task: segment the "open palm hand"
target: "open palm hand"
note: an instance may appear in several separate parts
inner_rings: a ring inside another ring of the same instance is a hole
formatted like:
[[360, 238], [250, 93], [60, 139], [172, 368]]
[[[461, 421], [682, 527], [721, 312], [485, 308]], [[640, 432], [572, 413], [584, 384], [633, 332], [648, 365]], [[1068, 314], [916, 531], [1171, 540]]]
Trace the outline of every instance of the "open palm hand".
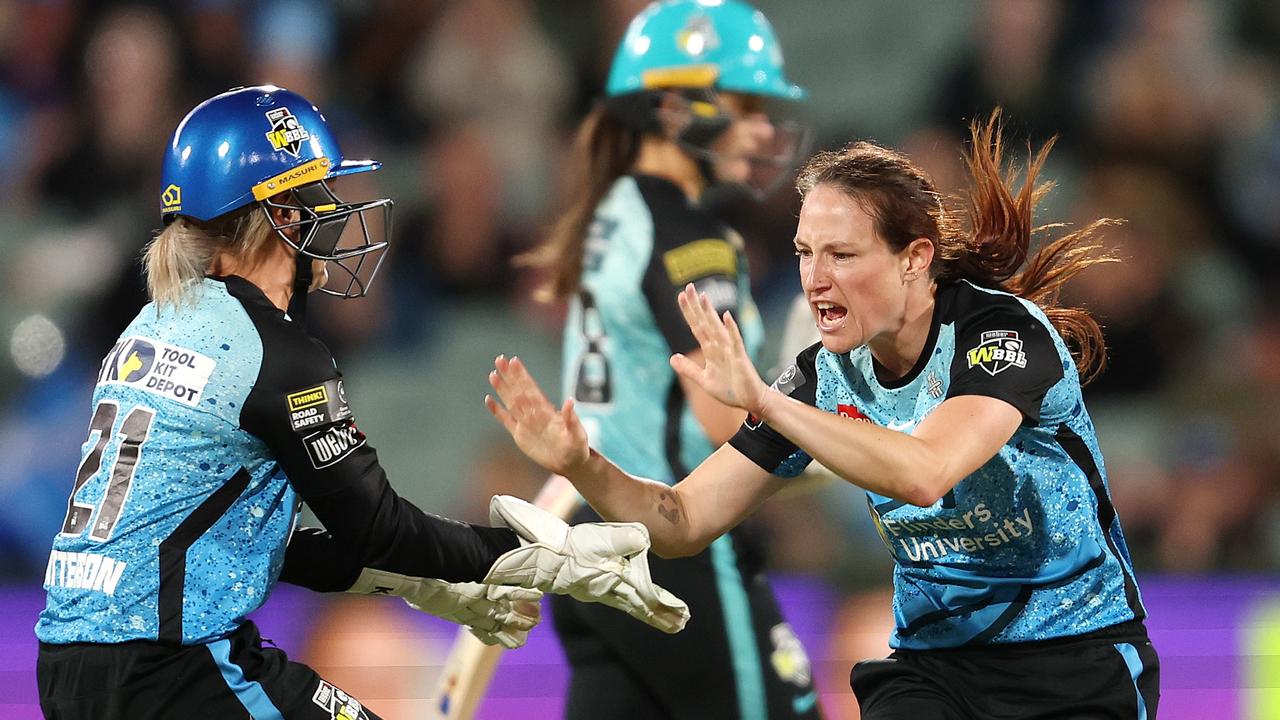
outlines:
[[497, 394], [497, 399], [489, 395], [485, 397], [486, 407], [508, 432], [524, 454], [550, 472], [566, 476], [589, 458], [590, 450], [586, 431], [573, 408], [573, 399], [568, 399], [560, 409], [553, 405], [522, 363], [519, 358], [499, 356], [495, 361], [495, 368], [489, 375], [489, 382]]
[[760, 378], [747, 352], [739, 329], [731, 314], [727, 312], [722, 317], [718, 316], [707, 295], [699, 292], [690, 284], [679, 294], [678, 303], [684, 317], [700, 347], [702, 355], [702, 365], [679, 353], [671, 356], [671, 365], [678, 374], [697, 385], [721, 403], [746, 410], [750, 413], [757, 413], [768, 388]]

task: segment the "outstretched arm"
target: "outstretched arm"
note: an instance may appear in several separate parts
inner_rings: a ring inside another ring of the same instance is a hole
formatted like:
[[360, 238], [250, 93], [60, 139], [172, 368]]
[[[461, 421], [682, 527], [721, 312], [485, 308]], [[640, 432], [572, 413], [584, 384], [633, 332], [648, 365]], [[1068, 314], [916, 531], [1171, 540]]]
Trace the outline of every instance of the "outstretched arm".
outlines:
[[586, 434], [570, 399], [557, 409], [548, 399], [519, 358], [498, 357], [489, 379], [498, 397], [485, 396], [486, 405], [525, 454], [551, 472], [567, 477], [601, 516], [608, 520], [643, 522], [649, 530], [654, 551], [665, 558], [695, 554], [750, 514], [757, 506], [780, 488], [784, 481], [769, 474], [731, 447], [722, 447], [673, 488], [659, 482], [630, 475], [590, 448]]

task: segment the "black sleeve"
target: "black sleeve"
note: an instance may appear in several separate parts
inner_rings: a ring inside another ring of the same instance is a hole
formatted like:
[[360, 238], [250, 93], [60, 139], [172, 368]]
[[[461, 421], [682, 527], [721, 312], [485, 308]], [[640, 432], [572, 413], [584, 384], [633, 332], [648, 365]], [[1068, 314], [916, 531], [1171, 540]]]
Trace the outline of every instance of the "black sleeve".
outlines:
[[688, 352], [699, 347], [682, 315], [677, 302], [677, 294], [691, 281], [699, 291], [707, 294], [719, 314], [729, 310], [737, 318], [739, 311], [739, 272], [746, 273], [740, 238], [717, 223], [704, 228], [687, 218], [675, 218], [665, 221], [656, 207], [654, 211], [654, 236], [653, 251], [643, 279], [643, 290], [659, 329], [673, 352]]
[[263, 343], [263, 361], [257, 380], [242, 409], [241, 426], [263, 441], [296, 490], [324, 525], [327, 532], [304, 531], [296, 533], [287, 550], [282, 577], [289, 582], [320, 590], [347, 589], [365, 566], [411, 576], [460, 581], [481, 579], [498, 556], [519, 543], [510, 529], [475, 526], [425, 513], [393, 491], [373, 449], [356, 424], [342, 378], [325, 347], [282, 318], [259, 317], [255, 318]]
[[[801, 474], [812, 460], [810, 456], [788, 439], [755, 416], [748, 416], [742, 427], [729, 441], [730, 445], [762, 468], [781, 477], [795, 477]], [[783, 370], [771, 386], [788, 396], [815, 407], [817, 383], [816, 356], [822, 345], [818, 343], [799, 354], [794, 363]]]
[[1064, 376], [1064, 362], [1048, 328], [1017, 301], [1011, 299], [1003, 304], [987, 306], [957, 323], [955, 346], [948, 397], [979, 395], [999, 399], [1017, 408], [1024, 417], [1024, 424], [1034, 425], [1039, 422], [1041, 408], [1048, 390]]

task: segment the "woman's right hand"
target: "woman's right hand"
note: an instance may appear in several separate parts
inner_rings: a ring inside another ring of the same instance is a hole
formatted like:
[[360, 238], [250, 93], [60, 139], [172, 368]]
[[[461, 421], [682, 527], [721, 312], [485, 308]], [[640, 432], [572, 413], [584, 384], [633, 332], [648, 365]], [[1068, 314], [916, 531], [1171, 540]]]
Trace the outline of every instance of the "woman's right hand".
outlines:
[[499, 399], [485, 395], [485, 405], [508, 432], [524, 454], [550, 472], [568, 476], [586, 463], [591, 454], [587, 434], [573, 407], [573, 400], [569, 398], [559, 410], [550, 401], [517, 357], [498, 356], [495, 360], [495, 368], [489, 375], [489, 381]]
[[730, 313], [718, 316], [708, 296], [689, 284], [677, 297], [682, 314], [701, 350], [701, 364], [680, 353], [673, 354], [669, 363], [679, 375], [698, 386], [722, 404], [743, 409], [752, 415], [761, 416], [769, 386], [762, 381], [747, 352], [738, 326]]

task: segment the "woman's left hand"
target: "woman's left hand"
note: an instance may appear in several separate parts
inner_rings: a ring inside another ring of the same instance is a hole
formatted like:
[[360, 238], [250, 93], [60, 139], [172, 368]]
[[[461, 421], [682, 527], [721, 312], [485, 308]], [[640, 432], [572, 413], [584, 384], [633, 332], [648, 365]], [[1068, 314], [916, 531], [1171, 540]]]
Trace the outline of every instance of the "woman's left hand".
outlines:
[[730, 313], [726, 312], [719, 318], [706, 293], [699, 293], [691, 283], [678, 296], [678, 303], [684, 317], [702, 351], [703, 364], [699, 364], [682, 354], [676, 353], [670, 359], [671, 365], [678, 374], [701, 388], [721, 403], [743, 409], [758, 416], [769, 388], [760, 378], [747, 352], [738, 326]]

